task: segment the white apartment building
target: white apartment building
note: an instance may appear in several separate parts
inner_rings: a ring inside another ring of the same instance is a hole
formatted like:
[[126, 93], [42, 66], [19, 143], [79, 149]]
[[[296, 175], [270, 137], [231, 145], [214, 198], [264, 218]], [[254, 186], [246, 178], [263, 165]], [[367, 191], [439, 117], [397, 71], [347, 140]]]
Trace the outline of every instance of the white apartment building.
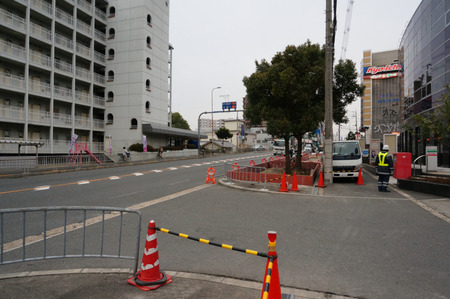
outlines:
[[[86, 144], [92, 152], [102, 152], [111, 145], [117, 151], [134, 143], [142, 143], [143, 135], [147, 135], [147, 142], [153, 146], [166, 145], [176, 139], [196, 139], [197, 133], [169, 127], [171, 106], [171, 61], [172, 48], [169, 44], [169, 0], [8, 0], [0, 2], [0, 140], [15, 140], [21, 142], [40, 142], [44, 144], [39, 153], [67, 153], [74, 133], [78, 136], [77, 142]], [[0, 153], [17, 153], [17, 145], [0, 144]]]

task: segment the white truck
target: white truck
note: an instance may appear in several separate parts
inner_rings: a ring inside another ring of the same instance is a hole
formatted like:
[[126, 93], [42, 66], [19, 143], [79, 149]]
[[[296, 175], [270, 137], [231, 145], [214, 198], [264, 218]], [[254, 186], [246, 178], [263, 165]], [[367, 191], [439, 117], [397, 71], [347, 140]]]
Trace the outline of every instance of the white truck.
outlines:
[[346, 141], [335, 141], [332, 143], [333, 147], [332, 157], [333, 175], [334, 178], [358, 178], [359, 170], [362, 166], [362, 155], [359, 142], [356, 140], [348, 140]]
[[285, 155], [285, 140], [283, 139], [274, 139], [273, 144], [273, 155]]

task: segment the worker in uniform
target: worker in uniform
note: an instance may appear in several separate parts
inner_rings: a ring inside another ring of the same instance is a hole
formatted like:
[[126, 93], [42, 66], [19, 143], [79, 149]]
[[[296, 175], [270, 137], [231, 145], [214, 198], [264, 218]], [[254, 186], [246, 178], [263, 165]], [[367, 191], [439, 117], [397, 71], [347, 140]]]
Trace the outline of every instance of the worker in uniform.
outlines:
[[378, 182], [378, 190], [381, 192], [391, 192], [386, 188], [388, 187], [390, 175], [392, 174], [394, 169], [393, 165], [393, 161], [392, 157], [389, 153], [389, 147], [388, 145], [384, 145], [382, 149], [378, 154], [376, 158], [375, 163], [377, 168]]

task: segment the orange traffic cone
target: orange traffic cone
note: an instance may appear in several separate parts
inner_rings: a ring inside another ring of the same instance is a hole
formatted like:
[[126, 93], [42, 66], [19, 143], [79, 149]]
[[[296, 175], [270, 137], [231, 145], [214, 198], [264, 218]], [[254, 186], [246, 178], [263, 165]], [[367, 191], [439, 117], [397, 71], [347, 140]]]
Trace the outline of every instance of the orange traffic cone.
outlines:
[[[268, 233], [269, 243], [268, 258], [266, 267], [265, 276], [261, 298], [264, 299], [268, 298], [273, 299], [280, 299], [282, 298], [280, 282], [279, 274], [278, 269], [276, 247], [276, 239], [277, 233], [274, 231], [269, 231]], [[271, 258], [273, 261], [272, 263]]]
[[316, 185], [316, 187], [323, 188], [327, 187], [323, 185], [325, 184], [324, 183], [322, 169], [320, 172], [318, 185]]
[[283, 172], [282, 180], [279, 192], [288, 192], [286, 178], [285, 172]]
[[357, 185], [365, 185], [363, 181], [361, 168], [359, 168], [359, 172], [358, 176]]
[[157, 247], [157, 243], [155, 225], [155, 221], [151, 220], [149, 224], [145, 247], [144, 254], [142, 260], [141, 268], [134, 277], [128, 279], [128, 283], [137, 287], [145, 291], [154, 290], [168, 283], [172, 282], [172, 276], [167, 275], [160, 271], [159, 262], [159, 256]]
[[297, 180], [296, 172], [294, 172], [294, 176], [293, 177], [291, 191], [295, 191], [299, 192]]

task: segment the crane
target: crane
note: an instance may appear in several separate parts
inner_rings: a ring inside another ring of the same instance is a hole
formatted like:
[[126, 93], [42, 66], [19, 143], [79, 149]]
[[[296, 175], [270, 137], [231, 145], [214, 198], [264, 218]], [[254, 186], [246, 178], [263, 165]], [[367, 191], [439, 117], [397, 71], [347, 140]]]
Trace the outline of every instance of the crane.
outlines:
[[354, 0], [349, 0], [346, 12], [346, 18], [344, 31], [342, 48], [341, 55], [340, 59], [345, 60], [346, 53], [347, 49], [348, 40], [350, 28], [352, 13], [353, 6]]

